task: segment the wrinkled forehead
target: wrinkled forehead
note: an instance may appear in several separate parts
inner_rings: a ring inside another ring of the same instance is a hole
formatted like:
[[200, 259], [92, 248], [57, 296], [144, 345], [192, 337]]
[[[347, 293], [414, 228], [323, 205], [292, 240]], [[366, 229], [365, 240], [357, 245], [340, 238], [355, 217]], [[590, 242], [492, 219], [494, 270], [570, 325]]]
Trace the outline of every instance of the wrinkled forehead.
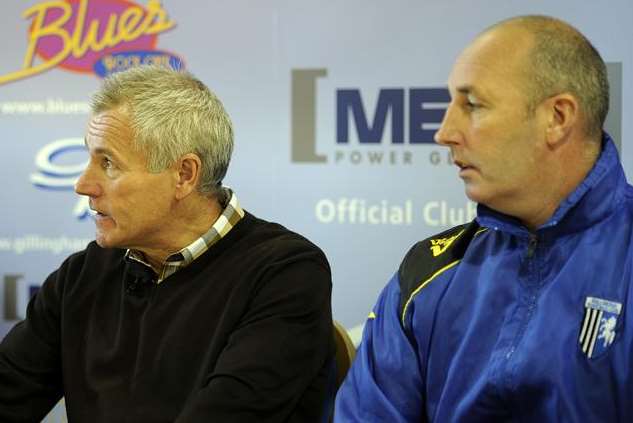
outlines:
[[92, 114], [87, 124], [86, 137], [89, 138], [97, 138], [107, 140], [114, 140], [129, 139], [132, 135], [132, 131], [129, 120], [125, 114], [117, 110], [108, 110]]
[[134, 133], [127, 115], [119, 110], [115, 109], [94, 113], [90, 118], [87, 124], [85, 136], [85, 143], [89, 151], [96, 150], [101, 150], [116, 151], [121, 155], [125, 155], [129, 154], [138, 155], [137, 147], [134, 141]]

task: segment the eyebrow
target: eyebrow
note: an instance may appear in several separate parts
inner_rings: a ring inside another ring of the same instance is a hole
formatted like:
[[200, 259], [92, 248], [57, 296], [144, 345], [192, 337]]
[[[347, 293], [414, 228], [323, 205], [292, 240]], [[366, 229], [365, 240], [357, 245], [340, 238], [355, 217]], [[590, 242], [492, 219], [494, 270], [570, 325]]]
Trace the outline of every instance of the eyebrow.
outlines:
[[[118, 158], [117, 154], [113, 151], [109, 149], [100, 147], [98, 147], [93, 150], [95, 154], [98, 154], [110, 156], [116, 159], [118, 159]], [[87, 138], [85, 136], [84, 138], [84, 145], [89, 149], [87, 142]]]
[[466, 95], [470, 94], [474, 94], [477, 95], [477, 90], [471, 85], [465, 85], [458, 87], [456, 90], [458, 93]]

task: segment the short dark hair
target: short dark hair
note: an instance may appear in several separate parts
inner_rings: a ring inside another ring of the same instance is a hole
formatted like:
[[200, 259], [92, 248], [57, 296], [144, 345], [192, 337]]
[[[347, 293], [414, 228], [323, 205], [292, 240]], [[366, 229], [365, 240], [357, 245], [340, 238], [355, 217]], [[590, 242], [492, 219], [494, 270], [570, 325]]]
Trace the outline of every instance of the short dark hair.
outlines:
[[528, 100], [529, 110], [533, 111], [542, 100], [550, 96], [564, 92], [569, 92], [577, 98], [586, 118], [585, 132], [591, 137], [600, 139], [609, 106], [609, 87], [605, 63], [596, 49], [586, 37], [570, 24], [552, 17], [540, 15], [527, 15], [515, 17], [499, 22], [485, 32], [504, 26], [515, 26], [525, 30], [534, 37], [532, 46], [526, 57], [527, 88], [531, 94]]

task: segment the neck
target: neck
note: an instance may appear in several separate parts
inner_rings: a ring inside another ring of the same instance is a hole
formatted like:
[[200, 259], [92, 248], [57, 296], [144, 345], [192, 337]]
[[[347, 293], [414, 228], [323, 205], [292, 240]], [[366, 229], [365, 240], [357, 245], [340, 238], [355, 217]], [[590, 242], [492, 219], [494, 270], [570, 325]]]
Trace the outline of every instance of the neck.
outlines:
[[570, 145], [569, 149], [561, 149], [560, 154], [554, 157], [554, 163], [548, 167], [550, 171], [541, 179], [542, 189], [532, 197], [536, 200], [524, 216], [518, 216], [527, 228], [534, 231], [547, 222], [553, 215], [561, 204], [584, 180], [593, 167], [599, 156], [601, 149], [601, 142], [592, 140], [581, 140]]
[[167, 258], [171, 255], [179, 251], [193, 242], [209, 230], [222, 213], [223, 209], [215, 197], [211, 198], [199, 195], [189, 198], [178, 205], [172, 214], [173, 217], [170, 222], [166, 222], [161, 237], [162, 241], [157, 248], [145, 248], [140, 250], [144, 255], [148, 263], [155, 271], [161, 269]]

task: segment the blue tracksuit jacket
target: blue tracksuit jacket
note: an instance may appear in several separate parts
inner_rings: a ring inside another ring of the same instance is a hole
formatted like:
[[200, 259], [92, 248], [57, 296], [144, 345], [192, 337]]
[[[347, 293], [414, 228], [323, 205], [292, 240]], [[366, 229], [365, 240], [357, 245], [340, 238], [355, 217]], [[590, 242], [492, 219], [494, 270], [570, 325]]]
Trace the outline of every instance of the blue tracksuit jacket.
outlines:
[[612, 140], [605, 134], [602, 154], [584, 181], [564, 200], [549, 221], [532, 234], [516, 220], [479, 205], [477, 221], [417, 243], [409, 252], [398, 270], [381, 294], [365, 326], [363, 340], [354, 363], [337, 396], [335, 422], [628, 422], [633, 422], [633, 316], [628, 309], [633, 303], [633, 187], [628, 186]]

